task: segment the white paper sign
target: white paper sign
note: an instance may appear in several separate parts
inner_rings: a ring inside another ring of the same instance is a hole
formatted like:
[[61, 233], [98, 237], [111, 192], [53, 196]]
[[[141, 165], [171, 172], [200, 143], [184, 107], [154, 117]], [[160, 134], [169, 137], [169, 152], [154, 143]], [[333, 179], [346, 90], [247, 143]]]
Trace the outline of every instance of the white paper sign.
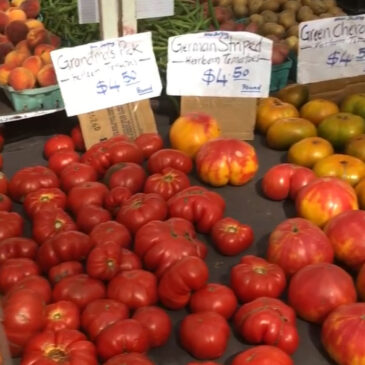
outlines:
[[152, 18], [159, 17], [172, 16], [174, 13], [174, 0], [136, 0], [136, 18], [139, 19]]
[[88, 44], [70, 48], [63, 48], [51, 52], [52, 61], [55, 67], [58, 82], [64, 102], [67, 115], [72, 116], [154, 97], [159, 96], [162, 90], [162, 86], [152, 46], [151, 33], [147, 32]]
[[169, 38], [168, 53], [167, 82], [167, 94], [172, 95], [197, 96], [234, 97], [266, 97], [269, 93], [271, 69], [272, 41], [255, 34], [247, 32], [231, 32], [218, 31], [212, 32], [183, 35]]
[[301, 23], [299, 29], [299, 45], [297, 77], [299, 83], [309, 83], [349, 77], [361, 75], [365, 74], [365, 15], [358, 15], [317, 20]]

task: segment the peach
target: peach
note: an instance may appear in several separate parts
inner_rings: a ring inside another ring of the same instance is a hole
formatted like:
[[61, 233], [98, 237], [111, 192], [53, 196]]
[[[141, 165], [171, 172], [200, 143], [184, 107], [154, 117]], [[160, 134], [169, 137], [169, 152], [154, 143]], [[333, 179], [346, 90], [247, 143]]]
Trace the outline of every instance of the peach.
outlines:
[[36, 18], [38, 15], [40, 11], [40, 4], [39, 0], [24, 0], [19, 6], [19, 8], [25, 12], [28, 19], [29, 18]]
[[3, 34], [0, 33], [0, 45], [1, 43], [10, 42], [7, 36]]
[[7, 41], [9, 42], [4, 42], [0, 43], [0, 62], [1, 64], [4, 63], [5, 58], [7, 54], [14, 50], [14, 46], [11, 42]]
[[25, 22], [28, 27], [29, 30], [36, 28], [45, 28], [44, 23], [37, 19], [27, 19]]
[[11, 70], [7, 65], [3, 64], [1, 65], [0, 66], [0, 84], [5, 85], [9, 84], [8, 83], [9, 75]]
[[55, 48], [53, 45], [49, 44], [38, 44], [40, 45], [36, 46], [33, 52], [34, 55], [36, 55], [40, 56], [44, 64], [51, 64], [52, 62], [50, 54], [50, 52], [54, 50]]
[[42, 28], [35, 28], [28, 31], [26, 38], [28, 45], [31, 49], [35, 48], [38, 45], [44, 43], [48, 43], [48, 32], [46, 29]]
[[22, 40], [16, 44], [15, 49], [20, 51], [25, 52], [30, 54], [31, 52], [30, 48], [29, 47], [26, 39], [25, 39], [23, 40]]
[[11, 51], [5, 56], [4, 63], [5, 64], [12, 69], [16, 67], [17, 67], [21, 66], [25, 59], [31, 55], [28, 53], [22, 52], [18, 50], [14, 50], [12, 51]]
[[8, 9], [10, 6], [9, 0], [0, 0], [0, 10], [4, 11]]
[[24, 21], [19, 20], [15, 20], [10, 22], [9, 22], [5, 28], [5, 34], [9, 39], [12, 43], [16, 45], [19, 42], [24, 39], [26, 39], [28, 31], [29, 31], [27, 26]]
[[48, 86], [55, 85], [57, 84], [57, 80], [54, 68], [52, 64], [45, 64], [40, 70], [37, 74], [37, 80], [39, 85], [43, 87]]
[[10, 7], [7, 11], [7, 15], [9, 16], [9, 22], [16, 21], [21, 21], [25, 22], [27, 18], [27, 16], [25, 12], [22, 9], [14, 7]]
[[14, 7], [19, 7], [23, 1], [26, 1], [24, 0], [11, 0], [11, 6]]
[[43, 63], [40, 57], [38, 56], [33, 55], [28, 57], [27, 57], [22, 64], [22, 67], [24, 67], [30, 70], [34, 75], [36, 77], [38, 73], [43, 66]]
[[35, 86], [36, 80], [32, 72], [26, 68], [24, 67], [17, 67], [13, 69], [10, 72], [8, 80], [8, 84], [12, 87], [17, 91], [19, 91], [32, 88]]
[[0, 10], [0, 32], [3, 33], [4, 33], [5, 28], [9, 22], [9, 17], [6, 12]]
[[55, 47], [55, 48], [59, 48], [61, 45], [61, 38], [50, 31], [48, 31], [48, 33], [49, 43]]

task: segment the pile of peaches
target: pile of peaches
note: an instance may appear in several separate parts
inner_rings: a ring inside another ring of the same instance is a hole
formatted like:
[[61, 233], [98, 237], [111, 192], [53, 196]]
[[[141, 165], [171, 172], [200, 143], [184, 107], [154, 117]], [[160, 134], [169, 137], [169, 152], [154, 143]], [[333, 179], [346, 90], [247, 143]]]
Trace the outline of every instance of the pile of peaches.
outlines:
[[44, 24], [38, 18], [40, 10], [40, 0], [0, 0], [0, 84], [11, 86], [14, 90], [19, 91], [40, 87], [44, 87], [57, 84], [57, 80], [50, 55], [50, 52], [60, 46], [60, 38], [45, 28]]

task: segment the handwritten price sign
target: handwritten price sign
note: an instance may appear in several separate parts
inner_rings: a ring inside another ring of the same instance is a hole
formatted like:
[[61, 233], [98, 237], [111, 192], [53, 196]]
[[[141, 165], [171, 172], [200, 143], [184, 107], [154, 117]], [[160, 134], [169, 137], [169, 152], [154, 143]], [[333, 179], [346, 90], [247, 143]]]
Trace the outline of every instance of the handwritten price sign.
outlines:
[[299, 29], [298, 78], [298, 83], [309, 83], [355, 76], [361, 75], [365, 74], [365, 15], [360, 15], [356, 16], [352, 16], [324, 19], [301, 23]]
[[218, 31], [213, 32], [182, 35], [169, 38], [167, 77], [167, 94], [172, 95], [199, 96], [237, 97], [267, 97], [269, 92], [271, 69], [272, 41], [255, 34], [246, 32], [228, 32]]
[[51, 54], [67, 115], [72, 116], [154, 97], [159, 96], [162, 90], [162, 86], [152, 46], [151, 33], [141, 33], [70, 48], [63, 48], [52, 52]]

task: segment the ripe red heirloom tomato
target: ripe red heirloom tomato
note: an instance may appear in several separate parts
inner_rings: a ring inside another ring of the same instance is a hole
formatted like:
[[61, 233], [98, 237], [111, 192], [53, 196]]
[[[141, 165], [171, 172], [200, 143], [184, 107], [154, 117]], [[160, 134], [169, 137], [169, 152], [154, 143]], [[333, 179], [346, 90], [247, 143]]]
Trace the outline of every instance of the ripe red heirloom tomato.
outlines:
[[0, 241], [1, 241], [8, 238], [13, 237], [21, 236], [23, 233], [24, 221], [22, 217], [17, 213], [16, 212], [12, 212], [0, 211]]
[[109, 211], [100, 206], [91, 204], [89, 205], [84, 205], [78, 210], [76, 218], [76, 223], [79, 230], [84, 232], [89, 233], [93, 230], [93, 228], [101, 223], [106, 222], [111, 220], [111, 215]]
[[79, 309], [77, 305], [70, 301], [59, 301], [54, 303], [46, 305], [46, 324], [45, 329], [57, 331], [65, 329], [72, 329], [77, 330], [80, 326], [80, 316]]
[[139, 147], [142, 151], [145, 157], [145, 158], [149, 158], [153, 153], [163, 148], [163, 140], [161, 136], [157, 133], [144, 133], [140, 135], [139, 135], [134, 141]]
[[138, 269], [142, 269], [142, 263], [140, 259], [133, 251], [123, 248], [121, 250], [120, 271], [126, 271]]
[[47, 139], [47, 140], [44, 145], [44, 154], [47, 159], [53, 154], [58, 151], [63, 150], [74, 150], [74, 143], [71, 137], [65, 134], [57, 134]]
[[48, 278], [51, 283], [53, 285], [57, 283], [64, 278], [70, 276], [83, 273], [84, 271], [83, 265], [78, 261], [66, 261], [52, 267], [50, 269], [48, 273]]
[[105, 197], [104, 202], [104, 207], [109, 210], [112, 214], [114, 217], [118, 212], [120, 208], [120, 207], [126, 200], [130, 198], [132, 194], [128, 188], [119, 186], [121, 187], [116, 187], [111, 189]]
[[12, 202], [10, 198], [6, 195], [2, 193], [0, 193], [0, 211], [7, 211], [7, 212], [11, 211], [12, 207]]
[[76, 151], [72, 150], [61, 150], [56, 152], [51, 155], [48, 161], [48, 167], [58, 175], [60, 175], [61, 171], [67, 166], [72, 163], [78, 162], [80, 160], [80, 156], [79, 155]]
[[61, 186], [64, 191], [67, 192], [73, 187], [83, 183], [96, 181], [98, 177], [96, 170], [91, 166], [84, 163], [78, 162], [72, 162], [62, 169], [59, 175]]
[[155, 365], [152, 361], [147, 358], [144, 354], [138, 353], [124, 353], [114, 356], [104, 363], [104, 365], [118, 365], [122, 364], [127, 365]]
[[5, 194], [9, 193], [8, 192], [8, 179], [4, 173], [0, 171], [0, 193]]
[[131, 235], [128, 230], [125, 226], [115, 221], [110, 220], [110, 221], [100, 223], [93, 228], [89, 235], [91, 240], [93, 244], [97, 245], [106, 242], [110, 242], [117, 243], [121, 247], [129, 248], [131, 241]]
[[150, 157], [147, 162], [147, 168], [150, 174], [162, 172], [163, 168], [170, 167], [179, 170], [189, 175], [193, 167], [193, 162], [191, 158], [184, 152], [177, 150], [168, 148], [164, 148], [157, 151], [153, 153]]
[[74, 144], [76, 150], [80, 151], [81, 152], [85, 151], [85, 145], [81, 129], [79, 125], [77, 125], [71, 129], [70, 135]]
[[25, 258], [34, 259], [36, 255], [38, 247], [37, 243], [33, 240], [25, 237], [11, 237], [6, 239], [0, 240], [0, 264], [11, 258], [23, 257]]

